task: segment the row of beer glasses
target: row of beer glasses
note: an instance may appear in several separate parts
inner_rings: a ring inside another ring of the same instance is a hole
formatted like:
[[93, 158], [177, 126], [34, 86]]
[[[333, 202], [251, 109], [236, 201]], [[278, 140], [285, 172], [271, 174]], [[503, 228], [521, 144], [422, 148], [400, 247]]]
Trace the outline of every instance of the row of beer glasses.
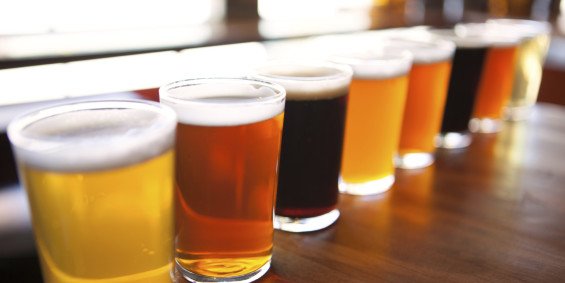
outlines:
[[[509, 118], [524, 118], [537, 92], [548, 33], [545, 24], [500, 20], [486, 24], [460, 25], [451, 30], [429, 30], [418, 34], [400, 32], [375, 40], [381, 43], [368, 50], [332, 54], [327, 61], [273, 61], [256, 68], [252, 77], [189, 79], [168, 84], [160, 89], [161, 104], [138, 101], [112, 101], [71, 104], [36, 111], [18, 118], [9, 125], [8, 132], [18, 163], [21, 182], [26, 187], [45, 282], [77, 282], [95, 280], [110, 282], [162, 282], [171, 280], [173, 245], [175, 268], [186, 280], [197, 282], [248, 282], [260, 277], [269, 269], [272, 249], [273, 227], [292, 232], [316, 231], [331, 225], [340, 217], [337, 205], [339, 192], [360, 195], [383, 193], [394, 184], [394, 168], [421, 168], [432, 164], [435, 147], [456, 148], [468, 146], [471, 141], [468, 131], [489, 132], [500, 130], [499, 122], [505, 108]], [[520, 36], [505, 36], [504, 29]]]

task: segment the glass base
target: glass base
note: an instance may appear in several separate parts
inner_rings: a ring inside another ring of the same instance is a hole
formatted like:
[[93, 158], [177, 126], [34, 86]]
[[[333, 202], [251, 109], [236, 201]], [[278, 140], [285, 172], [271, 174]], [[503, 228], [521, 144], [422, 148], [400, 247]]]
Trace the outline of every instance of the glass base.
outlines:
[[340, 176], [339, 185], [339, 189], [341, 193], [356, 195], [373, 195], [382, 193], [389, 190], [395, 182], [395, 178], [393, 174], [376, 180], [362, 183], [346, 183]]
[[234, 277], [213, 277], [200, 275], [192, 272], [186, 269], [180, 264], [176, 261], [176, 271], [185, 279], [190, 282], [207, 283], [217, 283], [222, 282], [239, 283], [243, 283], [252, 282], [258, 279], [262, 276], [269, 270], [271, 261], [270, 260], [263, 265], [263, 266], [256, 270], [248, 274]]
[[437, 148], [452, 149], [457, 149], [464, 148], [468, 147], [471, 143], [472, 139], [470, 134], [466, 132], [448, 132], [439, 134], [436, 138], [435, 144]]
[[290, 232], [308, 232], [320, 230], [325, 228], [329, 226], [335, 222], [339, 218], [340, 214], [338, 210], [335, 209], [327, 213], [319, 216], [304, 218], [298, 218], [275, 215], [274, 220], [274, 228], [277, 229]]
[[421, 152], [422, 153], [408, 153], [399, 155], [395, 157], [395, 167], [402, 169], [417, 169], [424, 168], [433, 164], [434, 158], [433, 154]]
[[469, 124], [469, 128], [471, 132], [476, 133], [495, 133], [500, 131], [502, 125], [500, 120], [498, 119], [484, 118], [472, 118]]
[[504, 109], [504, 119], [508, 121], [515, 121], [513, 122], [527, 120], [531, 115], [533, 111], [533, 107], [531, 106], [509, 106]]

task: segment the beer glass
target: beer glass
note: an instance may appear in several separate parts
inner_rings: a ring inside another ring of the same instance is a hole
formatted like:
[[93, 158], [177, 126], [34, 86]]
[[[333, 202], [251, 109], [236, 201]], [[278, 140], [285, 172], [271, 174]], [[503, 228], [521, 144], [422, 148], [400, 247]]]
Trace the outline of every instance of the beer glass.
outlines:
[[188, 280], [194, 282], [248, 282], [261, 276], [270, 268], [273, 234], [273, 217], [285, 97], [285, 91], [281, 86], [255, 79], [245, 78], [196, 78], [174, 82], [159, 89], [161, 103], [172, 107], [178, 116], [176, 151], [176, 268]]
[[15, 119], [8, 127], [8, 135], [12, 144], [18, 165], [20, 180], [27, 192], [37, 248], [40, 256], [40, 262], [45, 282], [170, 282], [173, 257], [174, 233], [173, 197], [174, 191], [174, 152], [173, 148], [176, 122], [175, 112], [154, 102], [130, 101], [100, 101], [62, 105], [35, 111]]
[[286, 61], [272, 61], [257, 68], [256, 72], [260, 78], [276, 83], [284, 87], [287, 93], [286, 100], [275, 214], [275, 228], [293, 232], [305, 232], [323, 229], [336, 221], [340, 214], [336, 207], [338, 199], [338, 185], [348, 92], [353, 70], [348, 66], [322, 62]]
[[501, 25], [524, 37], [523, 41], [518, 48], [516, 64], [514, 70], [514, 80], [511, 97], [504, 111], [504, 118], [511, 121], [518, 121], [527, 119], [531, 113], [532, 108], [537, 99], [543, 71], [543, 66], [548, 49], [550, 39], [551, 27], [548, 22], [540, 22], [528, 20], [504, 19], [497, 19], [488, 21], [497, 25]]
[[472, 132], [485, 133], [491, 133], [498, 132], [501, 127], [501, 120], [504, 107], [509, 100], [511, 94], [514, 75], [514, 70], [516, 54], [517, 49], [522, 40], [521, 36], [510, 29], [502, 26], [484, 23], [478, 24], [460, 24], [455, 27], [457, 33], [458, 29], [463, 33], [483, 37], [488, 43], [488, 49], [484, 60], [484, 64], [476, 95], [477, 95], [472, 116], [469, 127]]
[[393, 36], [389, 42], [392, 46], [410, 51], [414, 57], [412, 68], [409, 75], [408, 89], [402, 125], [398, 154], [395, 160], [396, 167], [406, 169], [415, 169], [429, 166], [434, 162], [435, 140], [440, 130], [451, 69], [451, 62], [455, 47], [452, 42], [438, 39], [433, 41], [425, 39], [413, 40]]
[[452, 61], [452, 68], [449, 82], [447, 95], [440, 133], [436, 139], [436, 147], [453, 149], [456, 148], [464, 148], [470, 145], [471, 139], [468, 128], [472, 113], [479, 83], [489, 43], [484, 37], [476, 35], [457, 35], [453, 29], [430, 30], [435, 37], [452, 41], [456, 44], [456, 49]]
[[367, 195], [381, 193], [388, 190], [394, 183], [394, 157], [397, 152], [408, 84], [408, 75], [412, 62], [412, 57], [410, 53], [388, 48], [375, 48], [375, 52], [360, 52], [332, 57], [335, 62], [351, 65], [354, 73], [351, 84], [347, 109], [346, 125], [339, 188], [341, 192], [357, 195]]

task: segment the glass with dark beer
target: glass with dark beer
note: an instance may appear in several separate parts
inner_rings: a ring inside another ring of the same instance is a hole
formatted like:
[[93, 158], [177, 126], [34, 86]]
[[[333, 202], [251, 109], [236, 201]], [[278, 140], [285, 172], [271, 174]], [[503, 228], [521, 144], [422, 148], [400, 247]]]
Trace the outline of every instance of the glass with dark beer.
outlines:
[[471, 137], [469, 133], [469, 122], [472, 115], [479, 83], [481, 76], [485, 59], [488, 49], [489, 44], [487, 40], [481, 36], [461, 35], [457, 35], [453, 29], [447, 29], [445, 30], [431, 30], [433, 35], [440, 38], [453, 41], [456, 45], [456, 49], [452, 61], [452, 68], [448, 88], [448, 92], [442, 121], [440, 134], [436, 137], [436, 147], [443, 148], [464, 148], [470, 145], [471, 141]]
[[[408, 90], [402, 125], [398, 154], [395, 160], [396, 167], [406, 169], [415, 169], [429, 166], [434, 162], [435, 138], [439, 134], [441, 125], [451, 70], [451, 60], [456, 47], [452, 42], [443, 40], [415, 39], [410, 39], [396, 35], [389, 40], [389, 44], [396, 48], [407, 50], [413, 54], [414, 59], [409, 78]], [[425, 31], [421, 31], [423, 37], [425, 35]]]
[[259, 78], [276, 83], [284, 87], [287, 93], [285, 111], [275, 215], [275, 228], [293, 232], [305, 232], [323, 229], [336, 221], [339, 216], [339, 212], [336, 207], [339, 193], [338, 186], [348, 92], [352, 74], [352, 70], [348, 66], [322, 62], [273, 61], [256, 69]]
[[9, 125], [8, 132], [18, 164], [20, 179], [28, 195], [35, 237], [45, 282], [170, 282], [173, 258], [174, 232], [173, 202], [174, 190], [174, 139], [176, 123], [175, 113], [169, 108], [152, 102], [116, 101], [101, 101], [70, 104], [39, 110], [18, 118]]
[[351, 66], [354, 72], [351, 84], [347, 109], [346, 125], [339, 188], [341, 192], [357, 195], [368, 195], [381, 193], [390, 189], [394, 182], [394, 158], [397, 153], [408, 84], [408, 76], [412, 63], [412, 57], [410, 53], [393, 49], [375, 47], [374, 52], [366, 52], [336, 56], [333, 61]]
[[161, 103], [172, 107], [178, 115], [176, 147], [176, 268], [190, 282], [249, 282], [260, 277], [270, 268], [273, 234], [273, 214], [277, 181], [277, 171], [283, 122], [285, 91], [281, 86], [251, 78], [205, 78], [181, 80], [161, 87], [159, 91]]

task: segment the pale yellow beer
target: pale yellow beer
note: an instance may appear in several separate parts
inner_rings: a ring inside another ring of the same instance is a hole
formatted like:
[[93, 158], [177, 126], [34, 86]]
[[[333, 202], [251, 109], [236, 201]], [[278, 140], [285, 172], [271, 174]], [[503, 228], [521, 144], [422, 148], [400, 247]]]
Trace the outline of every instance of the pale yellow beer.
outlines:
[[174, 239], [173, 180], [175, 115], [171, 110], [149, 102], [119, 102], [113, 101], [72, 104], [39, 111], [18, 119], [9, 126], [8, 131], [19, 164], [20, 178], [27, 191], [36, 241], [45, 282], [170, 282]]

